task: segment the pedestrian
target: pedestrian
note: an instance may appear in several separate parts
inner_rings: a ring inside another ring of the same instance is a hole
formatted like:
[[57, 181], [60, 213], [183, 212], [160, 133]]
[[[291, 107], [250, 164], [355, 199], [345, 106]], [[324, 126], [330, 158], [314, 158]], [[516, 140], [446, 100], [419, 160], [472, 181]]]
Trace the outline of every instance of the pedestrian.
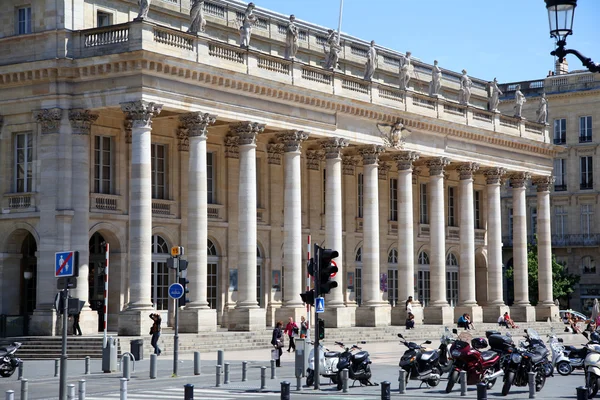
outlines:
[[414, 319], [414, 315], [410, 312], [408, 312], [406, 322], [406, 329], [414, 329], [415, 322]]
[[307, 336], [308, 330], [309, 328], [308, 323], [303, 315], [301, 317], [300, 337], [301, 338], [306, 338]]
[[149, 316], [154, 322], [150, 330], [150, 334], [152, 335], [151, 344], [154, 349], [154, 354], [157, 354], [157, 356], [160, 356], [162, 352], [158, 345], [158, 341], [160, 336], [161, 328], [161, 324], [162, 320], [160, 314], [153, 313]]
[[411, 313], [412, 315], [413, 311], [412, 305], [413, 299], [413, 297], [411, 296], [409, 296], [405, 304], [405, 309], [408, 315], [408, 313]]
[[282, 321], [278, 321], [273, 331], [271, 344], [272, 344], [274, 348], [273, 352], [274, 352], [275, 357], [273, 357], [276, 361], [276, 367], [281, 367], [280, 362], [282, 353], [282, 349], [284, 345], [283, 342], [283, 330], [282, 332], [283, 323]]
[[82, 336], [82, 333], [79, 322], [80, 320], [80, 313], [79, 313], [72, 315], [73, 319], [73, 335], [77, 335]]
[[299, 330], [298, 325], [294, 322], [293, 317], [290, 317], [288, 323], [285, 328], [284, 333], [288, 335], [289, 341], [289, 346], [287, 352], [290, 352], [291, 350], [295, 351], [295, 347], [294, 338], [295, 337], [299, 334]]

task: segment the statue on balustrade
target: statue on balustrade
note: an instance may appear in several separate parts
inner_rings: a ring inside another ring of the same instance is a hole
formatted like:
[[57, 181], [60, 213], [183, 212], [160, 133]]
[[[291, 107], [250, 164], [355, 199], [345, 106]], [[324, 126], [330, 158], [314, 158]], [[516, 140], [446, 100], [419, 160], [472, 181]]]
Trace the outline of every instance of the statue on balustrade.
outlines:
[[438, 61], [434, 59], [434, 64], [432, 69], [432, 73], [431, 77], [432, 79], [429, 86], [429, 95], [433, 97], [439, 97], [442, 84], [442, 71], [438, 65]]
[[400, 72], [400, 89], [407, 90], [409, 87], [409, 82], [411, 78], [410, 76], [412, 67], [411, 62], [411, 52], [407, 51], [405, 56], [402, 58], [402, 62]]
[[337, 68], [339, 58], [339, 54], [341, 50], [341, 46], [338, 42], [339, 39], [337, 33], [333, 30], [329, 28], [327, 39], [323, 46], [326, 57], [325, 58], [325, 63], [324, 68], [330, 70]]
[[196, 34], [205, 31], [206, 21], [204, 17], [204, 0], [192, 0], [192, 5], [190, 11], [190, 26], [187, 33]]
[[520, 85], [517, 85], [515, 93], [515, 104], [513, 108], [514, 108], [515, 112], [515, 117], [523, 118], [522, 117], [522, 110], [523, 106], [526, 101], [524, 94], [520, 91], [521, 87]]
[[490, 92], [491, 94], [489, 103], [490, 111], [497, 112], [498, 112], [499, 98], [503, 93], [498, 87], [498, 83], [496, 78], [494, 78], [493, 82], [490, 83]]
[[464, 105], [468, 105], [470, 100], [471, 94], [472, 81], [467, 74], [467, 71], [463, 69], [461, 78], [460, 82], [459, 99], [459, 103]]
[[288, 24], [286, 32], [286, 46], [285, 59], [294, 59], [296, 55], [298, 48], [298, 36], [299, 34], [297, 26], [295, 24], [295, 15], [290, 15]]
[[547, 122], [548, 102], [546, 98], [546, 94], [542, 92], [542, 94], [539, 101], [538, 109], [536, 112], [537, 118], [537, 122], [540, 123], [546, 124]]
[[134, 21], [138, 21], [146, 19], [147, 17], [150, 6], [150, 1], [152, 0], [138, 0], [139, 10], [138, 16], [134, 19]]
[[245, 10], [240, 29], [240, 47], [245, 48], [249, 48], [249, 46], [252, 30], [252, 25], [259, 19], [252, 13], [255, 7], [254, 3], [250, 2]]
[[371, 41], [370, 47], [367, 53], [367, 60], [365, 64], [365, 70], [364, 79], [371, 82], [378, 64], [378, 60], [377, 51], [375, 48], [375, 41]]

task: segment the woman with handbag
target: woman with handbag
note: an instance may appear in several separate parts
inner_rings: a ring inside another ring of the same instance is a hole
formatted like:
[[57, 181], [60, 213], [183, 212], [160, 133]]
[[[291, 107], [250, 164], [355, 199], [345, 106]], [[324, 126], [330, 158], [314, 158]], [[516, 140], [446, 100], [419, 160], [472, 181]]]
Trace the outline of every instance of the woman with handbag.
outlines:
[[289, 338], [289, 346], [287, 352], [290, 352], [291, 350], [295, 351], [295, 345], [294, 338], [298, 336], [299, 334], [299, 330], [298, 326], [294, 321], [292, 317], [290, 317], [287, 325], [284, 331], [288, 336]]
[[276, 356], [275, 358], [276, 362], [276, 367], [281, 367], [280, 362], [282, 353], [283, 343], [283, 333], [282, 329], [283, 323], [282, 321], [278, 321], [273, 331], [272, 339], [271, 344], [273, 345]]

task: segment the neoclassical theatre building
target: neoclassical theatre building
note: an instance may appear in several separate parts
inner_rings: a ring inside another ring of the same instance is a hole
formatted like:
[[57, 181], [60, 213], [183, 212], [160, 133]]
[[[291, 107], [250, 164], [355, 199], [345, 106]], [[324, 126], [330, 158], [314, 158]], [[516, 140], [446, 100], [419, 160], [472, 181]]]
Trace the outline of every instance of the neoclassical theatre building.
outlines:
[[[56, 334], [59, 319], [53, 308], [56, 286], [54, 254], [64, 250], [80, 251], [80, 275], [71, 295], [87, 301], [81, 316], [84, 333], [97, 332], [104, 294], [105, 243], [109, 243], [108, 328], [125, 335], [148, 334], [152, 309], [170, 318], [175, 306], [166, 291], [176, 276], [166, 265], [171, 246], [185, 246], [191, 302], [182, 310], [180, 331], [261, 330], [277, 321], [306, 313], [299, 295], [306, 288], [307, 239], [339, 252], [337, 286], [326, 298], [325, 325], [333, 327], [403, 325], [408, 295], [417, 299], [416, 317], [427, 323], [449, 323], [466, 311], [477, 321], [494, 321], [508, 307], [503, 298], [500, 187], [505, 182], [512, 186], [513, 258], [516, 274], [511, 313], [516, 320], [544, 320], [556, 312], [552, 298], [549, 189], [556, 150], [544, 125], [495, 111], [489, 83], [415, 58], [361, 40], [236, 1], [151, 0], [74, 0], [70, 2], [9, 0], [1, 2], [0, 51], [0, 187], [2, 206], [0, 217], [0, 312], [8, 322], [27, 316], [30, 334]], [[537, 191], [537, 225], [540, 266], [538, 307], [530, 306], [527, 281], [525, 192], [532, 183]]]

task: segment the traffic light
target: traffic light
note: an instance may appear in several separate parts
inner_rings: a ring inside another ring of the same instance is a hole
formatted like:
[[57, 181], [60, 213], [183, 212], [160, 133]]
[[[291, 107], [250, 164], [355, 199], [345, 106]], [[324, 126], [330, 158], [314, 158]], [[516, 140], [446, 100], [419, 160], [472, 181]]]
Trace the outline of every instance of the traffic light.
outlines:
[[311, 258], [308, 263], [307, 269], [309, 276], [315, 276], [315, 263], [313, 258]]
[[312, 289], [300, 294], [301, 300], [302, 298], [303, 303], [307, 304], [311, 306], [314, 306], [315, 302], [315, 293], [314, 289]]
[[318, 319], [318, 328], [319, 334], [318, 336], [320, 340], [321, 340], [325, 338], [325, 324], [323, 319]]
[[328, 249], [321, 249], [319, 259], [319, 288], [318, 293], [320, 297], [320, 295], [329, 293], [331, 289], [338, 286], [337, 282], [329, 280], [338, 272], [338, 268], [333, 261], [332, 265], [332, 259], [336, 258], [340, 255], [336, 250]]
[[178, 306], [181, 307], [185, 307], [190, 301], [187, 296], [189, 292], [189, 290], [187, 286], [189, 284], [189, 280], [185, 278], [179, 278], [179, 282], [183, 287], [183, 295], [178, 300]]

